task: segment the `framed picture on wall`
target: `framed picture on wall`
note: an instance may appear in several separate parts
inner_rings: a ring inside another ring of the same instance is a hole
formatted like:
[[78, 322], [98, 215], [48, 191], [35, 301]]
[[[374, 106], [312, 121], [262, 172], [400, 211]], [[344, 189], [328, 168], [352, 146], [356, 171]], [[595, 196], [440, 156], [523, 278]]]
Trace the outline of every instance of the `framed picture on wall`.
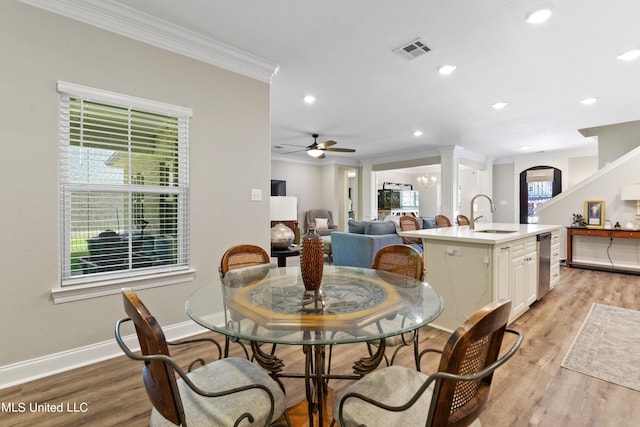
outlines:
[[604, 228], [604, 200], [586, 200], [585, 203], [585, 212], [584, 216], [586, 220], [587, 228]]

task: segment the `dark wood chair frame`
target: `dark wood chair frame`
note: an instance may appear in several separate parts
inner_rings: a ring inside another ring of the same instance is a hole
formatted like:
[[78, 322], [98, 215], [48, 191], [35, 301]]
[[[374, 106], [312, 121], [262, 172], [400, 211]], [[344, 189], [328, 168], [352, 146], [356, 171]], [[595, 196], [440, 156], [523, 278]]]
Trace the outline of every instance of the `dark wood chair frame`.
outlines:
[[[420, 357], [431, 352], [440, 353], [441, 357], [438, 372], [430, 375], [424, 383], [404, 405], [390, 406], [358, 393], [347, 393], [341, 399], [338, 413], [334, 416], [342, 426], [346, 424], [342, 414], [345, 403], [350, 399], [359, 399], [386, 410], [396, 412], [404, 411], [413, 406], [432, 383], [435, 383], [425, 425], [429, 427], [434, 426], [467, 426], [477, 418], [487, 402], [494, 371], [508, 361], [517, 351], [523, 340], [523, 333], [506, 327], [511, 309], [511, 300], [500, 300], [489, 304], [476, 312], [453, 333], [442, 350], [427, 349], [420, 353]], [[505, 332], [516, 335], [517, 339], [503, 356], [498, 358]]]

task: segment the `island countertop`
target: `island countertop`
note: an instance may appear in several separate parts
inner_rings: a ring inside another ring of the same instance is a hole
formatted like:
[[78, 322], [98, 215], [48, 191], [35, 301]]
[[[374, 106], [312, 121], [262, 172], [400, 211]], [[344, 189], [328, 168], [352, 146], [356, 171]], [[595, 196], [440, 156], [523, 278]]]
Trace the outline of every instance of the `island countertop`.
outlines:
[[428, 240], [440, 240], [492, 244], [499, 244], [526, 237], [533, 236], [561, 229], [564, 226], [558, 225], [524, 224], [502, 223], [477, 223], [474, 230], [470, 230], [469, 226], [457, 226], [409, 231], [399, 232], [399, 236], [408, 237], [420, 238]]

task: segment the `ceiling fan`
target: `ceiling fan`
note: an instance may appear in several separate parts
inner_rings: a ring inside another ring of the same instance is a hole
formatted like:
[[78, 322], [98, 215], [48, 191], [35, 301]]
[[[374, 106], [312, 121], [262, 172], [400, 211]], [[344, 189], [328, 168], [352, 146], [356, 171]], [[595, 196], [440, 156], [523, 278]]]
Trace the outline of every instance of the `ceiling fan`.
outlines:
[[331, 147], [338, 143], [332, 140], [328, 140], [321, 143], [317, 143], [318, 134], [311, 134], [315, 141], [304, 149], [311, 156], [320, 159], [325, 158], [325, 151], [340, 152], [347, 152], [351, 153], [356, 151], [355, 149], [345, 148], [341, 148]]

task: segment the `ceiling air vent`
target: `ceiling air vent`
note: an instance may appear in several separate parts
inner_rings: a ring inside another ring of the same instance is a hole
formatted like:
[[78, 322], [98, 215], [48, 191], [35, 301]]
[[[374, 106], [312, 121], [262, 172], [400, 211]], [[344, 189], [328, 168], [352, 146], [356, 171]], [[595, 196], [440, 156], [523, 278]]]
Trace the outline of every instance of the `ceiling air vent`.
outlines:
[[407, 59], [412, 60], [425, 54], [431, 50], [422, 40], [417, 39], [405, 45], [394, 50], [394, 52], [399, 54]]

